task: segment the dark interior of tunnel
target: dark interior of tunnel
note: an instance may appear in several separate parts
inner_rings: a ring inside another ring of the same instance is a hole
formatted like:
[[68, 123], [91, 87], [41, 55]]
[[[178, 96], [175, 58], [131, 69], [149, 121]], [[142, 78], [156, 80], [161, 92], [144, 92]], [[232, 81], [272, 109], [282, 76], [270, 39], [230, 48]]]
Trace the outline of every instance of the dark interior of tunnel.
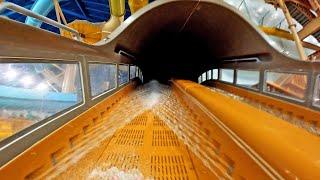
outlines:
[[213, 57], [210, 52], [209, 44], [206, 39], [201, 38], [193, 33], [162, 32], [160, 32], [152, 36], [145, 41], [144, 42], [138, 57], [136, 63], [142, 70], [144, 74], [144, 81], [147, 82], [153, 79], [163, 83], [167, 83], [171, 78], [187, 79], [191, 80], [196, 81], [199, 74], [208, 68], [214, 66], [213, 62], [215, 62]]

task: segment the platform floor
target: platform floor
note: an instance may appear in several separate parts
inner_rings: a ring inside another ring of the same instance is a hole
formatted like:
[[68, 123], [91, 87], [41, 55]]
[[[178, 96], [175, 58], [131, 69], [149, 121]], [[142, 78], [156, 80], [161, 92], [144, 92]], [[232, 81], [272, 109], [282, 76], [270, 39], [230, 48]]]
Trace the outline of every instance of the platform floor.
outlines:
[[204, 166], [200, 160], [195, 157], [183, 142], [178, 139], [174, 132], [169, 129], [167, 125], [150, 111], [146, 111], [132, 120], [132, 121], [123, 128], [119, 129], [112, 137], [104, 141], [99, 147], [95, 148], [57, 177], [57, 179], [103, 179], [103, 173], [114, 167], [125, 172], [131, 171], [135, 169], [140, 171], [146, 179], [180, 180], [203, 179], [216, 179], [214, 175]]

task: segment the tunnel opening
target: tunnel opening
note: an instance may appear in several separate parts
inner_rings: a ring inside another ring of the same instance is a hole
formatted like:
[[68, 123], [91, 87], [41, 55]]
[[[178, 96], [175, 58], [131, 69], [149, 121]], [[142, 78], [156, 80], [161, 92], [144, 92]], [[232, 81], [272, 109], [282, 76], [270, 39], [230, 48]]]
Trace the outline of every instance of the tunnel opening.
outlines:
[[144, 42], [138, 60], [137, 58], [137, 63], [141, 68], [143, 72], [145, 82], [149, 82], [151, 80], [156, 80], [162, 83], [167, 83], [171, 79], [187, 79], [191, 80], [196, 81], [199, 74], [206, 69], [209, 65], [210, 67], [217, 66], [217, 61], [214, 61], [214, 57], [210, 51], [212, 44], [209, 44], [206, 39], [200, 37], [194, 33], [190, 32], [178, 32], [168, 31], [166, 32], [162, 32], [151, 36], [148, 40]]

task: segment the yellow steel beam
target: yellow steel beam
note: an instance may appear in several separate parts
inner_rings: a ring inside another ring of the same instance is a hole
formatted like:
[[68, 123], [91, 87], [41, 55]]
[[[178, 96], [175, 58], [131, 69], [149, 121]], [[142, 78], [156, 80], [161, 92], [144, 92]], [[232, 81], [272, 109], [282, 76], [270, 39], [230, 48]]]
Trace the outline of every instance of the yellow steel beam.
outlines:
[[298, 32], [298, 34], [301, 40], [305, 39], [305, 38], [314, 33], [320, 30], [320, 17], [316, 17], [318, 18], [315, 18], [305, 26], [304, 25], [303, 29]]
[[[269, 35], [285, 39], [289, 40], [294, 41], [293, 37], [291, 33], [285, 30], [273, 27], [260, 26], [259, 28], [265, 33], [268, 35]], [[320, 50], [320, 47], [311, 43], [306, 42], [302, 41], [302, 43], [303, 47], [314, 50]]]
[[259, 26], [259, 27], [262, 31], [268, 35], [279, 37], [284, 39], [291, 40], [293, 41], [293, 37], [291, 33], [285, 30], [278, 28], [273, 27]]
[[128, 2], [130, 9], [130, 10], [132, 14], [139, 10], [140, 9], [148, 4], [148, 0], [129, 0]]

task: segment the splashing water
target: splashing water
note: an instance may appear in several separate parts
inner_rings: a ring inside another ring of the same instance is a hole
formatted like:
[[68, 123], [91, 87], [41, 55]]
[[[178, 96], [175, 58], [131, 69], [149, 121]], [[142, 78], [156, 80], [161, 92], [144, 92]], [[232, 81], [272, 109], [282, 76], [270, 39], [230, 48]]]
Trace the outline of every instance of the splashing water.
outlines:
[[153, 178], [145, 178], [141, 172], [137, 169], [134, 169], [126, 171], [119, 170], [117, 167], [112, 167], [106, 170], [103, 170], [99, 168], [93, 170], [88, 177], [88, 179], [92, 179], [111, 180], [146, 180], [150, 179], [151, 180]]
[[[114, 134], [117, 130], [122, 128], [129, 123], [136, 117], [144, 112], [153, 108], [165, 101], [170, 97], [171, 91], [170, 87], [159, 83], [156, 81], [151, 81], [151, 82], [142, 86], [138, 88], [116, 104], [104, 119], [102, 124], [96, 127], [95, 131], [100, 133], [92, 134], [90, 139], [94, 139], [94, 141], [89, 140], [89, 137], [87, 142], [83, 142], [84, 145], [74, 149], [76, 150], [67, 161], [67, 162], [59, 164], [55, 170], [54, 174], [51, 174], [51, 177], [55, 177], [62, 173], [69, 167], [75, 164], [87, 154], [95, 148], [99, 147], [99, 145]], [[91, 172], [93, 173], [105, 175], [114, 172], [114, 168], [107, 172], [101, 171], [98, 166]]]
[[144, 88], [144, 92], [142, 98], [144, 99], [142, 100], [144, 107], [144, 109], [151, 109], [162, 102], [167, 101], [170, 96], [171, 92], [171, 88], [168, 86], [161, 84], [156, 81], [152, 81], [142, 87], [143, 90]]

